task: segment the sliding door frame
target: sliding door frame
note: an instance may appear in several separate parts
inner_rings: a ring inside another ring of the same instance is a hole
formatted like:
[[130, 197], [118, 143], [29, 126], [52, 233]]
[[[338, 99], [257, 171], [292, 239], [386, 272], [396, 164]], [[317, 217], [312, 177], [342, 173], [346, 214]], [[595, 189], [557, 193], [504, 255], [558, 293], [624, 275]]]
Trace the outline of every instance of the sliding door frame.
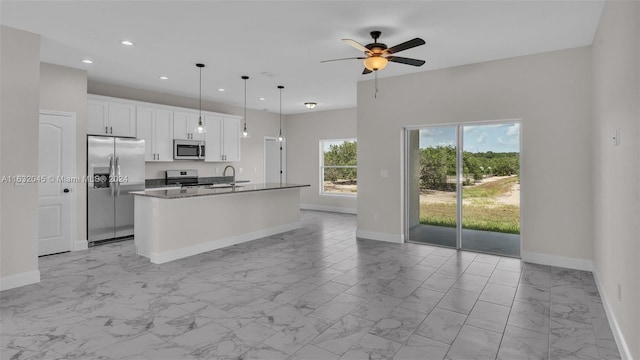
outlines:
[[[456, 127], [456, 214], [456, 250], [466, 250], [462, 248], [462, 196], [463, 188], [462, 190], [464, 138], [463, 134], [465, 126], [502, 125], [513, 124], [517, 123], [519, 126], [519, 160], [520, 164], [519, 175], [521, 185], [520, 196], [520, 231], [519, 252], [521, 258], [523, 250], [522, 220], [522, 190], [523, 178], [522, 174], [523, 164], [522, 160], [523, 136], [523, 123], [522, 119], [506, 119], [502, 120], [495, 120], [451, 123], [440, 123], [408, 126], [404, 127], [404, 131], [403, 138], [404, 142], [403, 161], [403, 200], [404, 204], [403, 217], [403, 228], [405, 242], [413, 242], [409, 237], [409, 210], [409, 185], [411, 181], [409, 171], [410, 151], [409, 147], [410, 143], [409, 139], [410, 131], [430, 128], [445, 127]], [[436, 244], [428, 244], [434, 246], [445, 246]]]

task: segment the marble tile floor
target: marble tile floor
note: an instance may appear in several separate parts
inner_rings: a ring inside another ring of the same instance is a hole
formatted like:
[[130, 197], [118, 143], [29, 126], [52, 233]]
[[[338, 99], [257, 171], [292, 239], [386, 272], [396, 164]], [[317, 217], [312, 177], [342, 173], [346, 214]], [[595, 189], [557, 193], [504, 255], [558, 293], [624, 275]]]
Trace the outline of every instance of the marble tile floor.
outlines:
[[302, 211], [302, 229], [160, 265], [151, 264], [147, 259], [135, 255], [132, 241], [95, 247], [88, 250], [40, 258], [41, 283], [0, 292], [1, 359], [436, 359], [620, 359], [592, 274], [587, 272], [522, 263], [518, 260], [417, 244], [394, 244], [355, 238], [355, 215]]

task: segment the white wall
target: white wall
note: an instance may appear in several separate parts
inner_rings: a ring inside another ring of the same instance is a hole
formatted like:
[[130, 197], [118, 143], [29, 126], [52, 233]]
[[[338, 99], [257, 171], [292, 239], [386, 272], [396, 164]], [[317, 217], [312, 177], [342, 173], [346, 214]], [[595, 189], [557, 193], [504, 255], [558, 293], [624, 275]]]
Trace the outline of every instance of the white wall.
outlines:
[[[76, 169], [78, 176], [86, 175], [86, 122], [87, 98], [86, 94], [87, 86], [87, 74], [86, 70], [70, 68], [46, 63], [40, 63], [40, 109], [76, 113], [76, 134], [77, 138], [76, 149]], [[76, 240], [87, 240], [86, 225], [86, 188], [84, 184], [76, 188], [77, 202], [76, 206], [78, 219]]]
[[[579, 48], [457, 67], [402, 76], [380, 79], [378, 99], [374, 98], [373, 80], [358, 83], [358, 125], [359, 155], [358, 164], [359, 186], [357, 227], [359, 235], [400, 242], [403, 235], [403, 126], [468, 122], [489, 120], [522, 119], [521, 210], [522, 217], [521, 232], [524, 258], [541, 254], [549, 260], [567, 260], [581, 267], [589, 267], [592, 259], [592, 207], [590, 103], [591, 99], [591, 74], [590, 47]], [[381, 170], [388, 170], [388, 178], [381, 177]]]
[[[594, 262], [600, 285], [601, 294], [611, 310], [610, 316], [618, 325], [629, 355], [640, 360], [640, 265], [640, 153], [640, 6], [638, 2], [627, 2], [609, 1], [605, 7], [594, 42], [592, 51], [593, 69], [593, 144], [594, 212]], [[616, 128], [620, 128], [620, 145], [615, 146], [612, 140]], [[621, 288], [621, 299], [618, 298], [618, 283]]]
[[[0, 103], [0, 151], [2, 155], [0, 163], [0, 176], [27, 175], [38, 175], [38, 152], [37, 143], [39, 128], [39, 70], [40, 36], [0, 25], [0, 74], [1, 78]], [[1, 198], [0, 206], [2, 215], [0, 219], [0, 290], [37, 282], [41, 279], [38, 270], [37, 249], [38, 223], [37, 205], [38, 187], [37, 183], [27, 184], [23, 186], [2, 182], [0, 186]]]
[[301, 208], [355, 213], [357, 206], [357, 198], [352, 197], [320, 195], [320, 170], [319, 166], [320, 154], [319, 141], [329, 139], [357, 138], [357, 123], [356, 108], [326, 111], [312, 111], [305, 113], [285, 116], [286, 130], [285, 135], [287, 143], [287, 182], [305, 184], [310, 184], [311, 187], [301, 189]]
[[[171, 162], [151, 163], [146, 163], [146, 179], [157, 179], [166, 177], [163, 171], [177, 169], [197, 169], [200, 176], [221, 176], [225, 166], [231, 164], [237, 169], [236, 178], [259, 183], [264, 182], [264, 136], [277, 136], [279, 127], [279, 115], [273, 113], [247, 109], [247, 127], [251, 137], [246, 139], [241, 139], [241, 161], [235, 162], [206, 163], [201, 161], [180, 160]], [[198, 109], [198, 99], [181, 97], [173, 95], [92, 81], [88, 81], [88, 92], [94, 94], [148, 102], [167, 105]], [[203, 110], [235, 115], [244, 116], [243, 108], [203, 100], [202, 105]], [[287, 126], [283, 125], [284, 130]]]

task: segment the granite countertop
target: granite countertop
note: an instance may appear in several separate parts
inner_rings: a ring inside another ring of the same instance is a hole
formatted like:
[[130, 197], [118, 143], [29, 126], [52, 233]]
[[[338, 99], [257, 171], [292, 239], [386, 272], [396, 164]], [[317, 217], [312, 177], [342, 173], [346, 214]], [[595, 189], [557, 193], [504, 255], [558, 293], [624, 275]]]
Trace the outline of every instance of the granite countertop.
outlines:
[[154, 190], [152, 189], [143, 191], [131, 192], [132, 195], [152, 197], [163, 199], [176, 199], [192, 197], [231, 194], [243, 193], [261, 191], [265, 191], [287, 189], [295, 188], [310, 187], [310, 184], [270, 183], [263, 183], [259, 184], [236, 185], [235, 190], [230, 184], [229, 187], [195, 187], [179, 189], [159, 190]]

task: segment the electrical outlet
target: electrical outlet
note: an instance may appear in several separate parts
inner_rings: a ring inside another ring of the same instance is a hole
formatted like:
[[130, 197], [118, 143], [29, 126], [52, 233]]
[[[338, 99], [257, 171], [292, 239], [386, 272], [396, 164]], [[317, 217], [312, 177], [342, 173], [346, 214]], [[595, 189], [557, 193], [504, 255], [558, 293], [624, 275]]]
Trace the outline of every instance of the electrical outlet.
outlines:
[[381, 177], [383, 178], [387, 178], [388, 176], [388, 170], [384, 169], [382, 169], [380, 173], [381, 173]]
[[255, 168], [253, 169], [254, 173], [257, 173], [257, 167], [253, 167]]
[[239, 173], [243, 173], [243, 169], [241, 166], [239, 169]]
[[215, 173], [218, 174], [220, 173], [220, 168], [218, 167], [215, 168]]
[[617, 293], [618, 301], [621, 302], [622, 300], [622, 290], [621, 285], [619, 282], [617, 285]]
[[616, 128], [615, 131], [613, 138], [614, 144], [614, 146], [616, 146], [620, 145], [620, 128]]

